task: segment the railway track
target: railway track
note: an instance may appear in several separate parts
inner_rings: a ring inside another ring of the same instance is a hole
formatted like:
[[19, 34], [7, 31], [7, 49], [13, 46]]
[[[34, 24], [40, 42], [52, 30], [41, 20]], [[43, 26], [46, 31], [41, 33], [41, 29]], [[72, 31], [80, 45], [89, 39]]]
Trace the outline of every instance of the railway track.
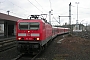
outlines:
[[0, 52], [10, 49], [14, 47], [15, 47], [16, 42], [15, 38], [7, 38], [5, 39], [1, 39], [0, 42]]
[[20, 54], [16, 57], [10, 60], [18, 60], [25, 54], [23, 53]]
[[37, 55], [32, 56], [28, 56], [28, 58], [23, 56], [26, 54], [24, 53], [19, 54], [17, 57], [16, 57], [10, 60], [34, 60], [38, 57], [41, 52], [41, 51], [36, 54]]

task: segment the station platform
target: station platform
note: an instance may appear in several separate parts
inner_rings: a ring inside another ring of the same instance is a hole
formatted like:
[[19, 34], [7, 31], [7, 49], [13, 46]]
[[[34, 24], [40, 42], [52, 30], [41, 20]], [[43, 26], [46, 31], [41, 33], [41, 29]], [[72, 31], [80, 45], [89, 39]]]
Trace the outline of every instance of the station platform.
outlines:
[[15, 36], [7, 36], [9, 37], [1, 36], [0, 34], [0, 41], [2, 41], [11, 39], [15, 39], [17, 37]]

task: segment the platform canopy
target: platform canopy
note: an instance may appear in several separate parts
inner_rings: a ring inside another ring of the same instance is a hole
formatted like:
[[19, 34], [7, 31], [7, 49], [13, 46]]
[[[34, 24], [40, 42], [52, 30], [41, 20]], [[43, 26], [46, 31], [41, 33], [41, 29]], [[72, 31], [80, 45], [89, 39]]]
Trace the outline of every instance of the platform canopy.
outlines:
[[23, 19], [21, 18], [20, 18], [13, 16], [1, 13], [0, 14], [0, 20], [5, 20], [16, 21], [20, 19]]

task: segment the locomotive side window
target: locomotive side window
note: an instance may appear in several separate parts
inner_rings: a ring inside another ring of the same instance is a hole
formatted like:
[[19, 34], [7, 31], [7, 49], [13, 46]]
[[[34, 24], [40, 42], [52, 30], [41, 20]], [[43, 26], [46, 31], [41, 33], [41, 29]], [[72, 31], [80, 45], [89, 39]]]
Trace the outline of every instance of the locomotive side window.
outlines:
[[39, 23], [37, 22], [33, 22], [31, 23], [30, 24], [29, 29], [34, 29], [32, 30], [39, 29]]
[[29, 23], [25, 22], [21, 22], [20, 24], [19, 22], [19, 29], [23, 30], [26, 29], [24, 30], [28, 29], [28, 27]]

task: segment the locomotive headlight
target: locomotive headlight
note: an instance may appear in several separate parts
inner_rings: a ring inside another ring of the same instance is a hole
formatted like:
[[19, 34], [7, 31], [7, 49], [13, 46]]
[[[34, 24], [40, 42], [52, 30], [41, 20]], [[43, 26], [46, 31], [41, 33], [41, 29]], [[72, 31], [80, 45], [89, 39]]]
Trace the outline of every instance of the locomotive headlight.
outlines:
[[36, 39], [39, 40], [39, 38]]
[[29, 30], [28, 33], [30, 32]]
[[18, 38], [18, 40], [21, 40], [21, 38]]

